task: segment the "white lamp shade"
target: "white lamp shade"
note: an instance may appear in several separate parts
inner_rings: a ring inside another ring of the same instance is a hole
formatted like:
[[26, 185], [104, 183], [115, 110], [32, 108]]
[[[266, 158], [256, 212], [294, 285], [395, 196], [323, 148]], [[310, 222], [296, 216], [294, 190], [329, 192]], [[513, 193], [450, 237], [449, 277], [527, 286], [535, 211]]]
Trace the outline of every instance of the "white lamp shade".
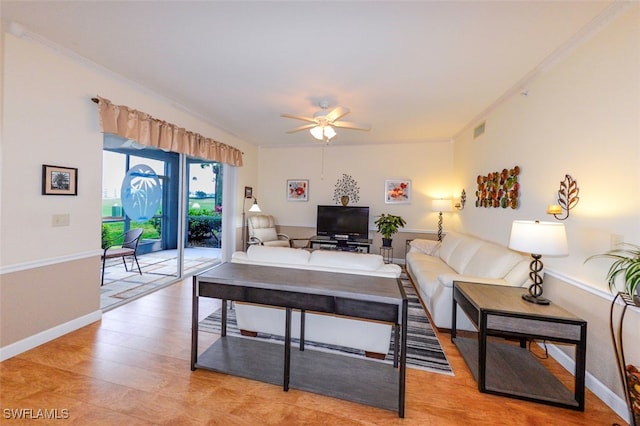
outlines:
[[432, 200], [432, 211], [443, 212], [450, 212], [453, 210], [452, 201], [451, 199], [436, 199]]
[[512, 224], [509, 246], [513, 250], [540, 255], [555, 255], [559, 256], [568, 254], [568, 246], [565, 228], [564, 224], [555, 222], [525, 221], [515, 220]]
[[249, 210], [249, 212], [261, 212], [261, 210], [258, 204], [257, 205], [257, 201], [254, 201], [254, 202]]

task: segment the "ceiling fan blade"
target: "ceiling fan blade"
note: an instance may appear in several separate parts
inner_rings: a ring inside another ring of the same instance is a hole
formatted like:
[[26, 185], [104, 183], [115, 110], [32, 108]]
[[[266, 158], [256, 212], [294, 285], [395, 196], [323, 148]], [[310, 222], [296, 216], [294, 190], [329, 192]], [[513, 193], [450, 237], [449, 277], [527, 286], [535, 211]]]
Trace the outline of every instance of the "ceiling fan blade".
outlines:
[[337, 107], [330, 111], [325, 117], [328, 122], [332, 122], [338, 120], [349, 113], [351, 111], [347, 108], [339, 106], [338, 106]]
[[288, 114], [281, 114], [281, 117], [288, 118], [290, 118], [305, 121], [317, 124], [317, 120], [314, 118], [301, 116]]
[[371, 130], [371, 126], [369, 125], [364, 125], [351, 122], [341, 121], [336, 121], [331, 124], [335, 127], [351, 129], [352, 130], [356, 130], [367, 131]]
[[317, 126], [317, 123], [315, 123], [311, 124], [303, 125], [288, 131], [285, 133], [293, 133], [305, 130], [310, 129]]

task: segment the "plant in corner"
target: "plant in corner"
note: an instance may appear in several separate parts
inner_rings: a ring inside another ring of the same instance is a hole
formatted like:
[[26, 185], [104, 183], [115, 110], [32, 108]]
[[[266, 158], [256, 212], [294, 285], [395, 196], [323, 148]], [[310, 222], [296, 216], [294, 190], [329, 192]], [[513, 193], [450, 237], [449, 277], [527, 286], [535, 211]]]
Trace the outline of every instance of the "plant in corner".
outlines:
[[374, 223], [377, 227], [377, 231], [383, 236], [383, 247], [390, 247], [392, 241], [391, 236], [397, 233], [399, 228], [406, 226], [406, 221], [402, 217], [383, 213], [378, 218]]
[[594, 258], [606, 258], [615, 260], [608, 270], [606, 278], [611, 291], [615, 292], [617, 288], [616, 284], [620, 276], [624, 283], [623, 290], [633, 299], [636, 305], [640, 306], [640, 246], [634, 244], [626, 243], [619, 246], [620, 247], [602, 254], [593, 255], [586, 259], [586, 262]]

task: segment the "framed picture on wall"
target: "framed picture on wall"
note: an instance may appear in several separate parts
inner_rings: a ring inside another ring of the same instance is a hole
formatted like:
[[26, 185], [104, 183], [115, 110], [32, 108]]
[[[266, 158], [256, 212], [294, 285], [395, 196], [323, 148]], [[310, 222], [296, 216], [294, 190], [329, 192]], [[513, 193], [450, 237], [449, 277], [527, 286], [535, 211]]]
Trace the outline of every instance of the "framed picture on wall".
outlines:
[[292, 179], [287, 181], [287, 201], [308, 201], [309, 181], [307, 180], [302, 180]]
[[252, 187], [245, 186], [244, 189], [244, 198], [252, 198]]
[[411, 203], [411, 190], [412, 192], [411, 180], [406, 179], [402, 180], [385, 180], [385, 204], [396, 204]]
[[77, 196], [77, 189], [78, 169], [76, 168], [65, 167], [49, 165], [42, 165], [42, 195], [66, 195]]

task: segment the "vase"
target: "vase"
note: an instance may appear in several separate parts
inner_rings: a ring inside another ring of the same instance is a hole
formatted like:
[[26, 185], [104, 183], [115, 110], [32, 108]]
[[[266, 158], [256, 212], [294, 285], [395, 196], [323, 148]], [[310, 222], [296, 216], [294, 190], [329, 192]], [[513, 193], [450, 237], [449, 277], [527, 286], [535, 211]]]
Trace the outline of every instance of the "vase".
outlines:
[[349, 197], [345, 195], [344, 194], [341, 198], [341, 202], [343, 206], [347, 206], [349, 202]]
[[390, 238], [382, 238], [382, 246], [385, 247], [392, 247], [392, 239]]

